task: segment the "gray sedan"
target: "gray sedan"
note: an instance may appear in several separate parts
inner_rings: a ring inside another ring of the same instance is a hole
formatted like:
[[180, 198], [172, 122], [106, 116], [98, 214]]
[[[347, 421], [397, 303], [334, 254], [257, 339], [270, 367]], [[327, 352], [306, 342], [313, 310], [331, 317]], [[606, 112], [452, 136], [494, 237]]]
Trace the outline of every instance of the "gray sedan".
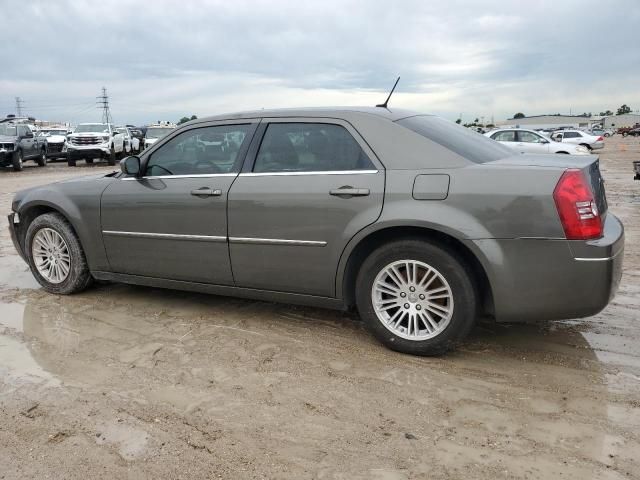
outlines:
[[198, 119], [181, 126], [140, 155], [123, 159], [120, 172], [63, 182], [17, 192], [8, 221], [15, 246], [45, 290], [59, 295], [80, 292], [95, 279], [335, 308], [356, 308], [370, 331], [389, 348], [418, 355], [440, 354], [461, 340], [480, 316], [506, 322], [584, 317], [601, 311], [614, 295], [620, 279], [624, 239], [622, 223], [609, 212], [597, 157], [516, 154], [506, 146], [437, 117], [381, 107], [260, 111]]

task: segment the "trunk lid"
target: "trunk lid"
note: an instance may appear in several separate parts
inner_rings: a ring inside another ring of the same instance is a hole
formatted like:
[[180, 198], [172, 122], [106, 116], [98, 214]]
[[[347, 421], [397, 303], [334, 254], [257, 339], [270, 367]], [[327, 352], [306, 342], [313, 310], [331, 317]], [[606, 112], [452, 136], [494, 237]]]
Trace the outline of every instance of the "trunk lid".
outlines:
[[590, 184], [600, 214], [604, 217], [608, 207], [604, 183], [599, 166], [599, 157], [595, 155], [581, 156], [554, 154], [547, 155], [541, 154], [520, 154], [489, 162], [485, 165], [511, 166], [555, 168], [561, 170], [574, 169], [578, 169], [582, 171], [585, 177]]

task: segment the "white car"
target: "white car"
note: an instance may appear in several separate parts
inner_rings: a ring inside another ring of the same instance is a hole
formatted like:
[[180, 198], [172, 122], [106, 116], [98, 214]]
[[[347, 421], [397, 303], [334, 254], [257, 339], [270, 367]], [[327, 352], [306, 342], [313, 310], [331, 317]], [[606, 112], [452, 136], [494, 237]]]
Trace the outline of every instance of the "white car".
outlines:
[[551, 135], [551, 139], [557, 142], [567, 143], [581, 145], [591, 150], [600, 149], [604, 147], [604, 137], [592, 135], [583, 131], [577, 130], [561, 130], [556, 132]]
[[159, 139], [172, 132], [176, 129], [177, 125], [167, 124], [148, 125], [146, 132], [144, 142], [144, 147], [145, 149], [151, 146], [156, 143]]
[[86, 163], [93, 163], [95, 158], [106, 159], [109, 165], [115, 165], [117, 157], [123, 156], [124, 152], [124, 136], [116, 130], [112, 124], [104, 123], [84, 123], [78, 125], [73, 133], [68, 135], [66, 145], [67, 162], [69, 166], [75, 166], [78, 159], [85, 159]]
[[123, 135], [124, 139], [124, 150], [126, 154], [137, 153], [140, 151], [140, 140], [132, 135], [128, 127], [117, 127], [116, 130]]
[[591, 150], [581, 145], [575, 145], [567, 143], [561, 143], [553, 141], [548, 137], [538, 132], [532, 130], [515, 128], [506, 128], [491, 131], [484, 135], [487, 136], [521, 153], [563, 154], [578, 155], [589, 155]]
[[65, 152], [68, 130], [66, 127], [43, 127], [40, 131], [40, 135], [44, 138], [46, 149], [46, 154], [47, 158], [63, 158], [67, 157]]

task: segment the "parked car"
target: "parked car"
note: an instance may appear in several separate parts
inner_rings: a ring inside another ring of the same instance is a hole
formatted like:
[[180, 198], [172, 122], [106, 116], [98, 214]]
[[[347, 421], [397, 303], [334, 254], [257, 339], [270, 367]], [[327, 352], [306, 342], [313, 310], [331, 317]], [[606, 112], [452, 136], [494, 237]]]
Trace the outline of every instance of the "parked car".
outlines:
[[555, 132], [551, 135], [551, 139], [558, 142], [578, 144], [583, 146], [591, 150], [600, 149], [604, 147], [604, 138], [601, 136], [594, 136], [579, 130], [563, 130]]
[[616, 132], [624, 137], [626, 137], [632, 130], [640, 128], [640, 123], [636, 123], [633, 127], [619, 127]]
[[[577, 318], [597, 313], [612, 299], [621, 278], [624, 240], [622, 223], [609, 211], [597, 156], [521, 155], [499, 143], [441, 118], [391, 108], [353, 108], [265, 110], [200, 119], [177, 128], [142, 154], [121, 160], [121, 172], [75, 179], [20, 191], [14, 196], [9, 222], [12, 240], [43, 289], [59, 295], [82, 291], [95, 279], [337, 308], [356, 307], [369, 330], [389, 348], [412, 354], [441, 354], [463, 338], [480, 315], [504, 322]], [[225, 150], [219, 145], [202, 146], [222, 137], [240, 139], [240, 148]]]
[[83, 123], [78, 125], [73, 133], [68, 135], [66, 152], [67, 156], [67, 161], [69, 166], [76, 166], [77, 160], [83, 159], [89, 164], [93, 163], [94, 159], [97, 158], [106, 160], [109, 165], [115, 165], [117, 157], [124, 155], [124, 136], [117, 131], [113, 125], [106, 123]]
[[142, 129], [138, 127], [131, 125], [126, 125], [127, 128], [129, 128], [130, 133], [132, 137], [137, 139], [138, 140], [138, 144], [139, 146], [137, 150], [138, 152], [142, 151], [144, 143], [144, 133]]
[[634, 128], [628, 131], [627, 134], [629, 136], [633, 136], [635, 137], [640, 136], [640, 127], [636, 127], [638, 128]]
[[69, 130], [65, 127], [45, 127], [40, 130], [40, 134], [43, 138], [45, 146], [46, 158], [51, 159], [66, 158], [66, 143]]
[[127, 127], [117, 127], [116, 130], [123, 135], [124, 143], [124, 152], [127, 154], [135, 153], [139, 153], [140, 150], [139, 145], [139, 140], [132, 135], [130, 129]]
[[145, 149], [150, 147], [155, 144], [158, 140], [171, 133], [176, 129], [176, 125], [165, 123], [160, 124], [156, 124], [148, 126], [145, 133], [144, 144]]
[[12, 166], [14, 171], [21, 171], [25, 160], [34, 160], [38, 166], [45, 166], [47, 161], [44, 142], [41, 136], [35, 135], [33, 127], [25, 123], [18, 123], [2, 122], [0, 125], [0, 166], [5, 167]]
[[610, 129], [604, 130], [600, 128], [593, 128], [585, 131], [590, 135], [595, 136], [600, 136], [605, 137], [603, 138], [609, 137], [615, 133]]
[[500, 129], [490, 132], [485, 135], [521, 153], [537, 153], [550, 154], [548, 153], [579, 155], [589, 155], [591, 150], [581, 145], [575, 145], [568, 143], [561, 143], [553, 141], [541, 133], [532, 130], [522, 129]]

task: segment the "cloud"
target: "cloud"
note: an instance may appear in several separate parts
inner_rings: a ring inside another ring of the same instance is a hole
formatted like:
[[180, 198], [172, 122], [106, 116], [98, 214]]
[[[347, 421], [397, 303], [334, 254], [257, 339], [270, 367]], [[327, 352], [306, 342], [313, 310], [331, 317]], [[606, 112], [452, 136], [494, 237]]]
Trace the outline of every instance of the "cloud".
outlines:
[[391, 103], [456, 119], [461, 111], [466, 119], [483, 116], [505, 118], [520, 110], [529, 113], [612, 110], [624, 102], [640, 109], [640, 91], [636, 88], [640, 67], [640, 53], [633, 33], [640, 20], [640, 2], [613, 0], [604, 8], [601, 1], [452, 1], [446, 2], [359, 0], [308, 2], [274, 1], [111, 1], [67, 0], [12, 3], [0, 0], [4, 37], [13, 39], [0, 50], [0, 115], [13, 112], [14, 96], [21, 96], [29, 113], [40, 117], [76, 121], [96, 120], [100, 112], [92, 106], [103, 84], [109, 91], [114, 116], [118, 122], [140, 123], [162, 119], [176, 119], [187, 113], [202, 115], [253, 108], [350, 104], [374, 104], [382, 100], [398, 74], [403, 78]]

